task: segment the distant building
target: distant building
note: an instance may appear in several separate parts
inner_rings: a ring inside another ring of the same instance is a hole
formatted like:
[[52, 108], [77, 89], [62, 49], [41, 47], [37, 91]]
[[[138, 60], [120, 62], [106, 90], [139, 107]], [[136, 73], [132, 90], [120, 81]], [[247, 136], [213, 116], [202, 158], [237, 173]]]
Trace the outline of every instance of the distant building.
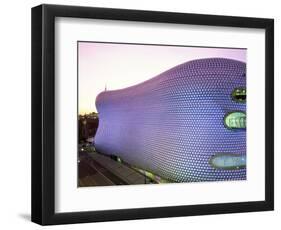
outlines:
[[[215, 58], [190, 61], [177, 66], [149, 80], [137, 85], [120, 90], [108, 91], [101, 92], [96, 99], [96, 104], [99, 114], [99, 125], [95, 140], [95, 146], [98, 152], [110, 155], [115, 155], [132, 165], [154, 173], [166, 179], [178, 182], [237, 180], [246, 180], [246, 76], [246, 64], [235, 60]], [[239, 111], [232, 115], [232, 111]], [[236, 93], [232, 92], [239, 87]], [[227, 122], [224, 121], [227, 115]], [[236, 95], [236, 99], [231, 95]]]
[[79, 142], [83, 141], [84, 142], [90, 142], [90, 141], [95, 135], [98, 127], [99, 121], [98, 114], [93, 112], [93, 113], [88, 114], [84, 115], [79, 115], [78, 123], [79, 131]]

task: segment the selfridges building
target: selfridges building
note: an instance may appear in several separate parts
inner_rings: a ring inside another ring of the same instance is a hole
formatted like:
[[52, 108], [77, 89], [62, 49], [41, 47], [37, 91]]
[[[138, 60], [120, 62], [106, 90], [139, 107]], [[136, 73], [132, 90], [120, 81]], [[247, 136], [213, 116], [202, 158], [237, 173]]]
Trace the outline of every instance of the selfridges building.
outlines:
[[131, 165], [153, 173], [167, 180], [175, 182], [214, 181], [231, 180], [246, 180], [246, 64], [235, 60], [219, 58], [209, 58], [190, 61], [174, 67], [142, 83], [124, 89], [101, 92], [96, 99], [96, 105], [99, 115], [99, 125], [94, 142], [97, 151], [104, 154], [118, 156], [124, 161]]

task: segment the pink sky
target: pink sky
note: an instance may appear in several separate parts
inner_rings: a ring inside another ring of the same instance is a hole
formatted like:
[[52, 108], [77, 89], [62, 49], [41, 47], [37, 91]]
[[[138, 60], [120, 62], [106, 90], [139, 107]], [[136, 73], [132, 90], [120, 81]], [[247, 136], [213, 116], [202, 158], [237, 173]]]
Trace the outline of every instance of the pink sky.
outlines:
[[96, 113], [95, 100], [96, 96], [107, 87], [107, 90], [112, 90], [125, 88], [142, 82], [151, 78], [179, 64], [195, 59], [217, 57], [229, 58], [246, 62], [246, 49], [212, 48], [194, 47], [172, 46], [139, 45], [131, 44], [93, 43], [95, 42], [78, 42], [78, 61], [79, 101], [79, 114], [89, 113], [95, 111]]

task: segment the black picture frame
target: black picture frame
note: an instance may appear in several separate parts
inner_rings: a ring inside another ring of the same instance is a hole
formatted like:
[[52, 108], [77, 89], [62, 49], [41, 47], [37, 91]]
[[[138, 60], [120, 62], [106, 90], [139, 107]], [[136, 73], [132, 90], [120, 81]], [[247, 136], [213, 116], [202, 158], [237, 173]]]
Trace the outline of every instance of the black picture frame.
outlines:
[[[273, 19], [238, 17], [179, 13], [146, 11], [119, 9], [52, 5], [40, 5], [32, 8], [32, 206], [31, 210], [33, 222], [43, 225], [63, 224], [106, 221], [185, 216], [260, 211], [274, 210], [274, 23]], [[165, 207], [129, 209], [62, 213], [55, 213], [55, 107], [55, 39], [55, 17], [63, 17], [119, 20], [145, 22], [203, 25], [249, 28], [260, 28], [265, 29], [265, 89], [266, 95], [265, 102], [266, 118], [265, 137], [265, 201], [194, 205]]]

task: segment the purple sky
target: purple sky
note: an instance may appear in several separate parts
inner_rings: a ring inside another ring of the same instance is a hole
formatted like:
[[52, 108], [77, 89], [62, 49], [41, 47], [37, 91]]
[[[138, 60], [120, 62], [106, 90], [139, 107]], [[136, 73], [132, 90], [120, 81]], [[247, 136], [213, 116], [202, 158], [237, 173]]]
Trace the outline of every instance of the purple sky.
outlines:
[[111, 90], [120, 89], [140, 83], [153, 77], [179, 64], [195, 59], [215, 57], [223, 57], [242, 61], [246, 62], [246, 49], [205, 48], [197, 47], [167, 46], [140, 45], [128, 44], [95, 43], [89, 42], [78, 42], [78, 48], [79, 70], [78, 74], [79, 80], [79, 114], [89, 113], [95, 111], [96, 113], [95, 100], [96, 96], [107, 87], [107, 90]]

